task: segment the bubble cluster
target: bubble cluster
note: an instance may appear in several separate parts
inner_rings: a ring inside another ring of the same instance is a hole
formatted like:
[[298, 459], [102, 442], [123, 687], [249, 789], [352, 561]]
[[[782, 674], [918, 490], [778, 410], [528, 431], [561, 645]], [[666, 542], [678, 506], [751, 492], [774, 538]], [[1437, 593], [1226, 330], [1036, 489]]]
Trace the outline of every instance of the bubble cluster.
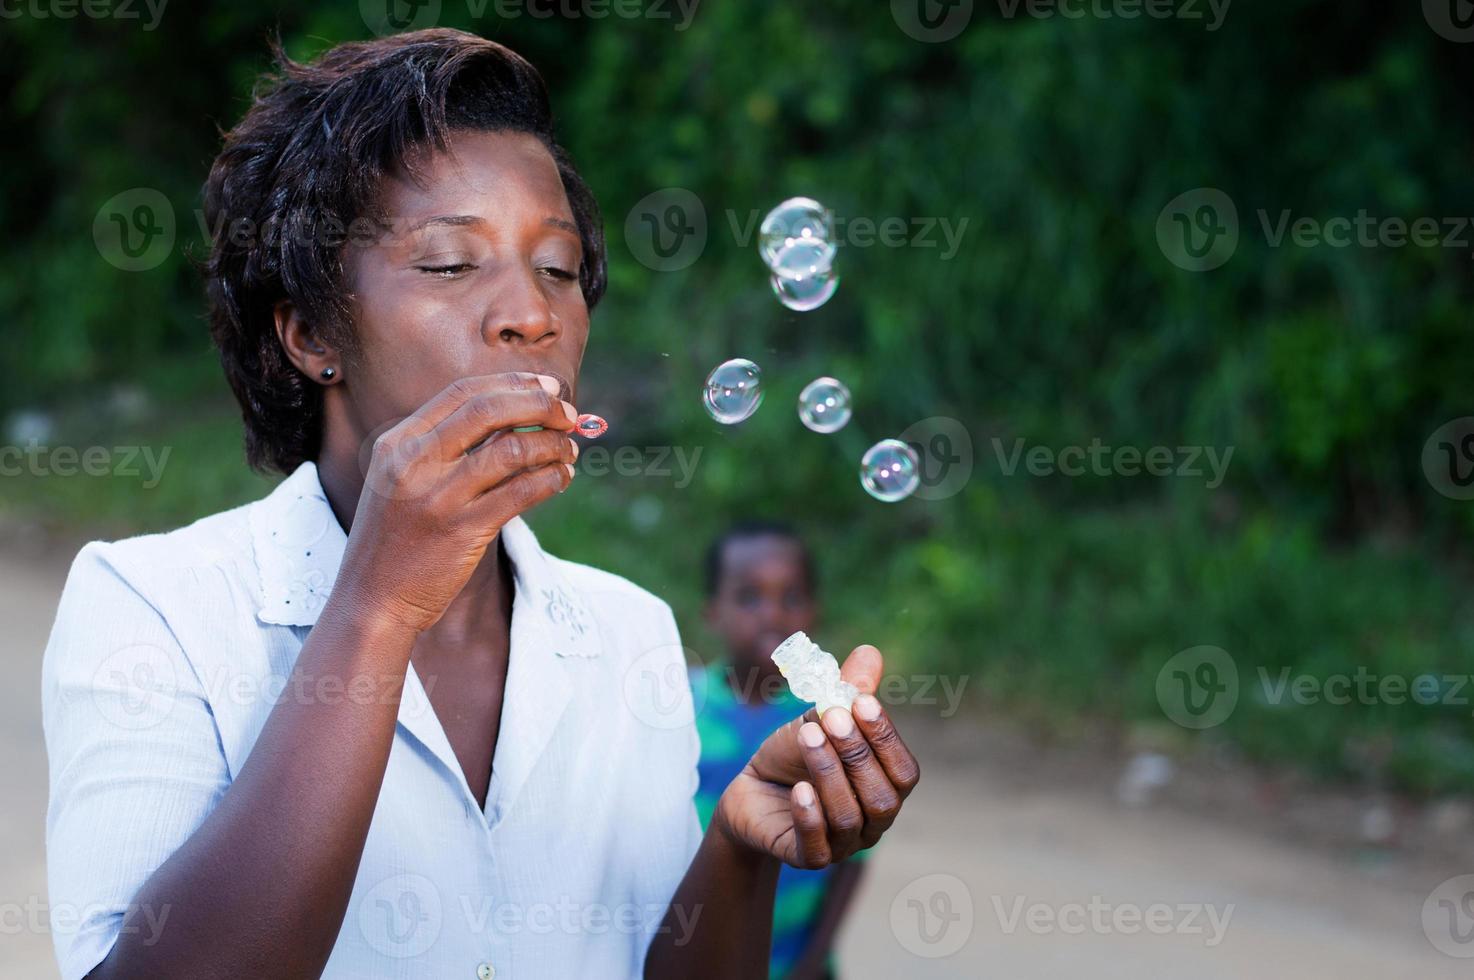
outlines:
[[812, 431], [827, 434], [841, 430], [849, 421], [852, 414], [850, 393], [847, 387], [835, 378], [825, 376], [818, 378], [808, 384], [799, 395], [798, 412], [801, 422]]
[[703, 394], [703, 403], [709, 415], [718, 422], [729, 425], [740, 423], [753, 415], [761, 403], [763, 396], [761, 369], [752, 361], [740, 357], [722, 363], [709, 374]]
[[775, 295], [783, 306], [797, 312], [807, 312], [818, 308], [828, 301], [835, 293], [839, 285], [840, 278], [837, 272], [832, 271], [804, 279], [791, 279], [775, 274], [771, 276], [770, 285]]
[[832, 218], [823, 205], [811, 198], [795, 197], [782, 202], [768, 213], [759, 228], [759, 250], [764, 262], [772, 273], [771, 285], [775, 295], [785, 307], [802, 313], [816, 309], [833, 297], [840, 279], [832, 268], [836, 250]]
[[895, 439], [886, 439], [875, 444], [862, 457], [859, 474], [862, 487], [875, 499], [885, 502], [896, 502], [910, 496], [920, 484], [920, 470], [919, 459], [915, 451], [905, 443]]

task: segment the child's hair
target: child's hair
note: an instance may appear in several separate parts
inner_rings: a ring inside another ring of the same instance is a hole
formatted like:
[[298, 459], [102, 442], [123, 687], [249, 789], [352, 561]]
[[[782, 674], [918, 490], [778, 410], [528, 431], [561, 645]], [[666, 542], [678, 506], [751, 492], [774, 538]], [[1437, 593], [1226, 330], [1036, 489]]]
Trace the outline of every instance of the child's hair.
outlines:
[[709, 545], [705, 558], [705, 581], [706, 595], [709, 599], [715, 596], [720, 586], [725, 552], [728, 545], [734, 541], [762, 537], [775, 537], [791, 541], [797, 546], [800, 552], [805, 578], [811, 593], [817, 593], [817, 580], [815, 566], [811, 552], [796, 530], [790, 525], [782, 521], [755, 519], [735, 521]]

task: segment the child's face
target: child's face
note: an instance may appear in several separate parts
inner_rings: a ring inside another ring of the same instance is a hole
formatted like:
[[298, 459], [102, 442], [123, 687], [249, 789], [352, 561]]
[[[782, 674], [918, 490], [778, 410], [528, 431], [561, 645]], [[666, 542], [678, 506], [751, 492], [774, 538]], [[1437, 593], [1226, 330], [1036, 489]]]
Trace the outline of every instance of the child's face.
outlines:
[[724, 642], [735, 666], [775, 670], [769, 656], [780, 642], [795, 631], [811, 631], [817, 619], [817, 606], [807, 579], [800, 544], [780, 536], [763, 535], [729, 541], [724, 550], [717, 593], [707, 604], [707, 621]]

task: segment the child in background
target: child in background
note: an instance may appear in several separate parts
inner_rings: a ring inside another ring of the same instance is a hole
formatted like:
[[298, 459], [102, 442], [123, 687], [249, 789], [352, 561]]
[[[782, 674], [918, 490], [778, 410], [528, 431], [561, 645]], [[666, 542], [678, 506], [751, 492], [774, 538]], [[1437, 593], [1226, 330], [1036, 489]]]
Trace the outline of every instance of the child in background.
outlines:
[[[808, 549], [789, 526], [770, 522], [745, 522], [735, 525], [710, 545], [706, 558], [706, 621], [725, 646], [725, 661], [692, 672], [701, 748], [697, 804], [703, 826], [708, 824], [719, 796], [770, 732], [805, 711], [809, 705], [793, 696], [769, 656], [780, 642], [795, 631], [812, 632], [818, 616], [814, 563]], [[817, 872], [782, 866], [776, 895], [770, 976], [784, 980], [815, 980], [834, 977], [831, 952], [839, 923], [852, 898], [861, 868], [857, 858]]]

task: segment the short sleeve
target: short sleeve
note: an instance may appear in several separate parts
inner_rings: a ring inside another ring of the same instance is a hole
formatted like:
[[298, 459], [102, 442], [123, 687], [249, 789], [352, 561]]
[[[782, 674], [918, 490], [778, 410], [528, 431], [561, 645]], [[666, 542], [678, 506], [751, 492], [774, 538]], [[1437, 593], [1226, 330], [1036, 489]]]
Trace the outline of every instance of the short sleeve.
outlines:
[[83, 977], [108, 955], [125, 926], [146, 940], [164, 927], [169, 909], [133, 908], [134, 898], [147, 879], [201, 824], [230, 784], [229, 771], [205, 689], [160, 612], [121, 571], [109, 544], [86, 545], [72, 565], [42, 664], [42, 709], [50, 779], [46, 843], [52, 931], [61, 974], [69, 980]]

